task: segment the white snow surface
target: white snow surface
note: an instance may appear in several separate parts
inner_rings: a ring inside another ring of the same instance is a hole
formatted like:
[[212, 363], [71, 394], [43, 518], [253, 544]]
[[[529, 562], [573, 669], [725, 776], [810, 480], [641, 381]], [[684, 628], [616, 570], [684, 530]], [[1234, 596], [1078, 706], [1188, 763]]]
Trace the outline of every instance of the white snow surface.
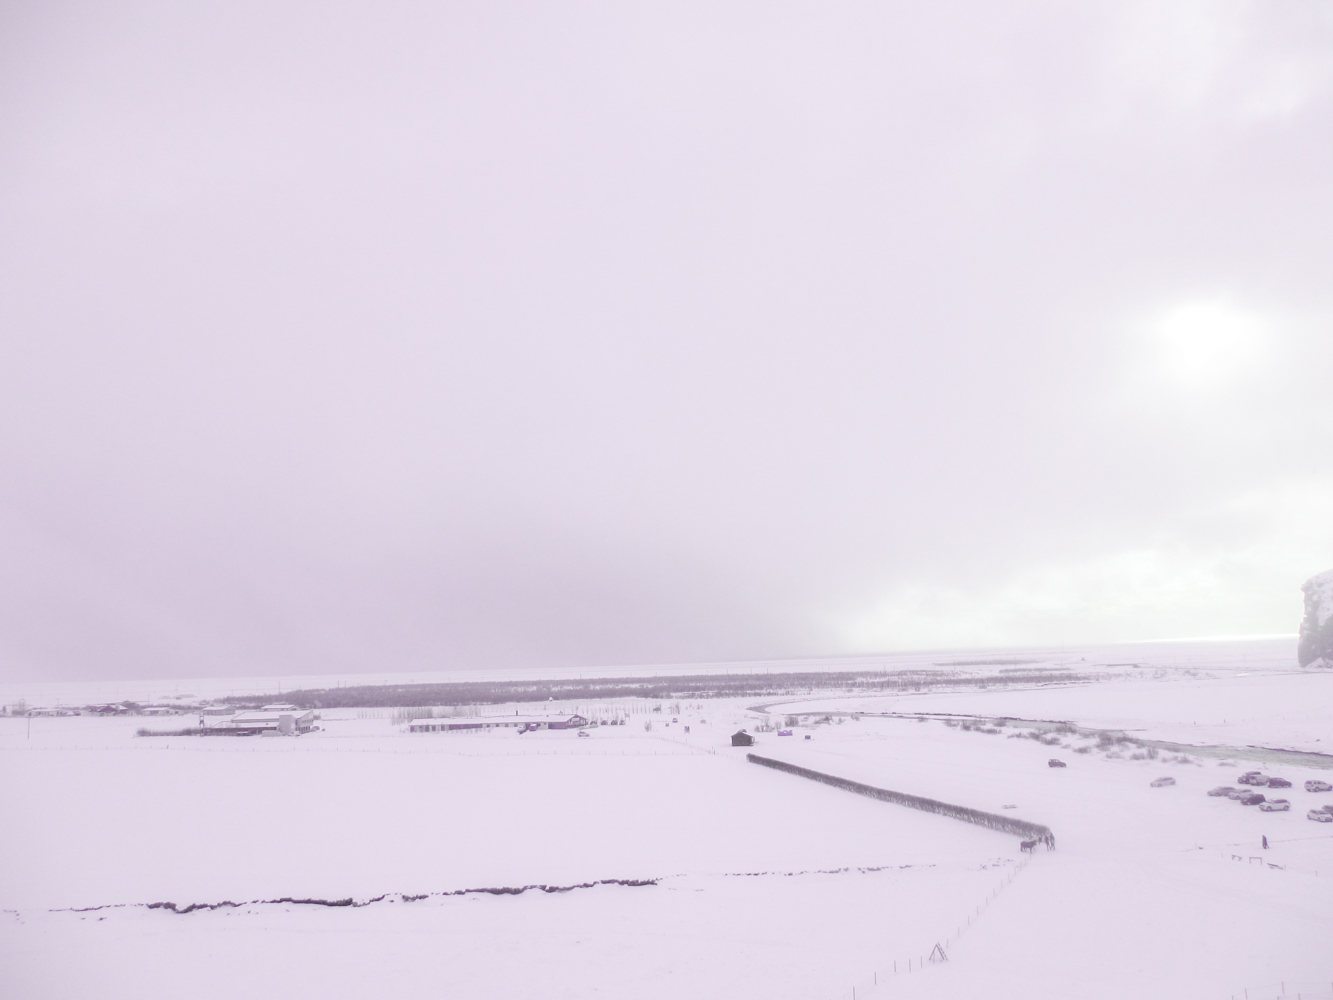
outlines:
[[[882, 717], [797, 727], [790, 738], [760, 731], [754, 752], [864, 782], [1050, 825], [1058, 849], [1024, 856], [1011, 835], [884, 803], [747, 762], [728, 734], [766, 719], [741, 702], [708, 702], [683, 710], [679, 725], [601, 727], [585, 739], [572, 732], [410, 735], [388, 721], [327, 712], [322, 732], [291, 738], [135, 738], [136, 718], [0, 719], [0, 784], [7, 796], [0, 841], [0, 995], [37, 999], [190, 995], [211, 1000], [254, 990], [332, 999], [386, 995], [681, 998], [914, 998], [1216, 998], [1333, 992], [1333, 826], [1308, 822], [1306, 810], [1333, 801], [1333, 793], [1305, 793], [1303, 780], [1333, 777], [1324, 757], [1283, 765], [1234, 760], [1108, 757], [1077, 736], [1053, 745], [914, 720]], [[1229, 670], [1214, 676], [1165, 675], [1063, 688], [902, 696], [879, 707], [1077, 720], [1201, 743], [1253, 735], [1267, 745], [1319, 748], [1331, 741], [1325, 675]], [[1203, 793], [1253, 767], [1290, 780], [1291, 812], [1266, 813]], [[443, 893], [484, 887], [565, 886], [607, 879], [657, 879], [656, 885], [614, 885], [509, 895]], [[383, 901], [345, 908], [251, 902], [282, 897], [370, 898]], [[132, 904], [241, 902], [241, 906], [179, 914]], [[822, 711], [865, 710], [864, 699], [819, 699]], [[949, 961], [917, 966], [938, 942]], [[1164, 774], [1176, 785], [1150, 788]]]
[[1101, 683], [1018, 690], [973, 691], [856, 698], [821, 698], [769, 704], [772, 713], [833, 711], [943, 713], [1069, 722], [1086, 727], [1123, 731], [1146, 738], [1195, 745], [1259, 746], [1332, 754], [1333, 673], [1292, 671], [1288, 673], [1269, 672], [1208, 678], [1183, 676], [1175, 672], [1157, 680], [1109, 680]]

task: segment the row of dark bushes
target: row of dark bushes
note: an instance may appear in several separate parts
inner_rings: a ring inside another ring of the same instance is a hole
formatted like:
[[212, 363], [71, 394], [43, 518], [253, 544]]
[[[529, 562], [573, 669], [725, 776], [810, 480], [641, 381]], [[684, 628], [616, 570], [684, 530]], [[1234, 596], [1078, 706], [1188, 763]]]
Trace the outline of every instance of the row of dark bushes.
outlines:
[[1034, 840], [1054, 840], [1052, 830], [1044, 825], [927, 798], [875, 787], [748, 752], [747, 761], [814, 780], [869, 797], [923, 811], [941, 815]]
[[[799, 696], [838, 690], [854, 694], [930, 689], [943, 686], [976, 688], [1074, 682], [1084, 678], [1073, 672], [1036, 671], [975, 676], [940, 670], [705, 674], [674, 677], [656, 676], [578, 680], [542, 680], [371, 685], [299, 690], [283, 693], [282, 700], [304, 709], [496, 704], [547, 701], [588, 701], [613, 698], [686, 699]], [[222, 700], [239, 707], [260, 707], [271, 696], [231, 696]]]

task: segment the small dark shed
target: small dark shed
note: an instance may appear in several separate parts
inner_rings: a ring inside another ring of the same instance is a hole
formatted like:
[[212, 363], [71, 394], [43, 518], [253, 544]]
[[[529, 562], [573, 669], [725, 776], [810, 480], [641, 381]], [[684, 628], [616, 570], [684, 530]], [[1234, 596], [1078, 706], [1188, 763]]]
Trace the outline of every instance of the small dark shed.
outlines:
[[755, 742], [754, 737], [743, 730], [741, 730], [731, 736], [731, 746], [752, 746]]

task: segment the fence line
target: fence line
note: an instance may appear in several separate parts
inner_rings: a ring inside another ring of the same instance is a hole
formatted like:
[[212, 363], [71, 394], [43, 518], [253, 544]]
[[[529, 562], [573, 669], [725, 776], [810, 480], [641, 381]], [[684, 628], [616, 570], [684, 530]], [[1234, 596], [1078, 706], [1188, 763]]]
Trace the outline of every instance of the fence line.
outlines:
[[750, 753], [745, 756], [750, 762], [790, 773], [869, 797], [923, 811], [941, 815], [1034, 840], [1042, 840], [1053, 846], [1055, 836], [1047, 826], [910, 794], [880, 788], [758, 755]]
[[1268, 1000], [1269, 996], [1281, 1000], [1316, 1000], [1320, 998], [1333, 997], [1333, 981], [1292, 981], [1278, 982], [1247, 987], [1231, 995], [1232, 1000]]
[[[910, 794], [880, 788], [747, 752], [748, 761], [883, 801], [959, 820], [1054, 845], [1054, 835], [1047, 826]], [[1027, 864], [1026, 858], [957, 926], [955, 932], [936, 942], [929, 954], [907, 959], [905, 963], [895, 959], [888, 971], [873, 971], [870, 981], [852, 985], [851, 996], [856, 999], [858, 987], [864, 992], [866, 988], [877, 989], [881, 980], [904, 972], [911, 973], [924, 969], [927, 964], [948, 962], [948, 951], [980, 916], [985, 909]]]
[[977, 922], [986, 909], [1029, 863], [1030, 859], [1025, 858], [1017, 864], [995, 888], [990, 891], [981, 903], [973, 907], [973, 911], [960, 922], [954, 932], [942, 940], [938, 939], [927, 953], [912, 957], [886, 960], [884, 968], [872, 971], [871, 975], [851, 985], [837, 1000], [843, 1000], [850, 995], [852, 1000], [878, 992], [879, 987], [887, 984], [898, 976], [920, 972], [931, 966], [944, 964], [949, 961], [952, 948], [966, 931]]

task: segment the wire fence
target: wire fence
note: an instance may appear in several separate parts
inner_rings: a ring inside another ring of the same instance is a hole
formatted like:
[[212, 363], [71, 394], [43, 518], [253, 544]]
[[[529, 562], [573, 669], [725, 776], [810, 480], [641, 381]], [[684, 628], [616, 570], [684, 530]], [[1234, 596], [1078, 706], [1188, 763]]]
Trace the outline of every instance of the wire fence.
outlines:
[[1269, 861], [1262, 855], [1240, 854], [1225, 852], [1220, 852], [1219, 857], [1250, 866], [1257, 866], [1271, 870], [1286, 871], [1319, 877], [1321, 871], [1314, 869], [1294, 866], [1289, 863], [1280, 864]]
[[[748, 761], [883, 801], [955, 819], [1040, 842], [1054, 847], [1054, 835], [1048, 826], [928, 798], [880, 788], [755, 754], [750, 753], [745, 756]], [[952, 933], [936, 941], [928, 953], [890, 960], [885, 968], [872, 971], [869, 978], [850, 985], [848, 994], [853, 1000], [874, 991], [881, 985], [900, 975], [920, 972], [932, 966], [947, 963], [953, 946], [972, 926], [999, 895], [1030, 862], [1026, 857], [960, 921]]]
[[1237, 992], [1231, 994], [1231, 1000], [1307, 1000], [1326, 1000], [1333, 997], [1333, 979], [1324, 981], [1283, 981], [1246, 987]]
[[874, 970], [868, 975], [845, 987], [845, 991], [830, 1000], [855, 1000], [875, 994], [881, 986], [887, 985], [903, 975], [914, 975], [949, 962], [953, 947], [981, 917], [1000, 894], [1030, 863], [1030, 859], [1023, 859], [958, 923], [954, 931], [942, 939], [937, 939], [931, 948], [923, 954], [885, 960], [882, 968]]

